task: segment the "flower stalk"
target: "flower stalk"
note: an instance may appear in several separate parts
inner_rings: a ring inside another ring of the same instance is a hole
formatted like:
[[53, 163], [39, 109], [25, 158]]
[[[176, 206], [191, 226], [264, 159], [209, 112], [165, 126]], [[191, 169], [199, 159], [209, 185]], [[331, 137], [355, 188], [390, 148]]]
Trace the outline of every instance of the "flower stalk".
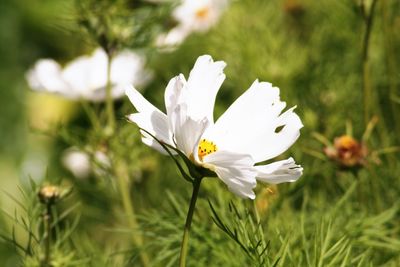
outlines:
[[[124, 163], [115, 165], [116, 174], [118, 181], [119, 190], [121, 194], [122, 201], [123, 207], [128, 219], [129, 226], [132, 230], [139, 229], [139, 226], [135, 214], [134, 207], [131, 201], [129, 181], [129, 176], [126, 167]], [[141, 235], [142, 234], [132, 233], [132, 238], [133, 244], [139, 247], [140, 251], [140, 258], [143, 266], [149, 266], [149, 257], [141, 248], [143, 245], [143, 239]]]
[[57, 186], [48, 185], [43, 187], [42, 187], [38, 194], [39, 199], [41, 203], [45, 205], [45, 211], [43, 215], [44, 231], [44, 257], [41, 263], [42, 267], [51, 267], [51, 235], [52, 213], [52, 207], [60, 197], [60, 190]]
[[51, 222], [52, 218], [51, 213], [51, 203], [47, 203], [49, 204], [46, 204], [46, 211], [43, 217], [45, 228], [45, 254], [43, 264], [44, 267], [51, 266], [50, 262], [51, 260]]
[[195, 207], [198, 196], [199, 191], [202, 178], [195, 178], [193, 182], [193, 190], [191, 199], [188, 211], [185, 225], [184, 230], [184, 232], [181, 244], [181, 250], [179, 263], [179, 267], [185, 267], [186, 265], [186, 260], [187, 256], [188, 248], [189, 235], [192, 221]]
[[370, 119], [372, 95], [372, 91], [370, 79], [369, 49], [370, 39], [373, 22], [375, 8], [376, 6], [377, 0], [373, 0], [368, 11], [366, 7], [364, 0], [361, 6], [361, 10], [365, 24], [365, 29], [363, 38], [362, 53], [362, 87], [364, 98], [364, 117], [365, 125], [367, 125]]
[[110, 51], [106, 51], [107, 57], [107, 73], [106, 94], [106, 108], [108, 123], [106, 130], [106, 134], [109, 136], [113, 134], [115, 129], [115, 123], [114, 104], [112, 94], [111, 73], [111, 66], [113, 57], [112, 56], [112, 52]]
[[398, 72], [396, 69], [396, 59], [394, 42], [393, 38], [394, 34], [394, 27], [390, 21], [389, 12], [391, 7], [389, 5], [388, 0], [382, 0], [381, 3], [381, 8], [383, 24], [384, 43], [386, 60], [389, 87], [390, 97], [390, 101], [391, 109], [394, 119], [394, 124], [396, 132], [400, 132], [400, 119], [398, 109], [398, 103], [392, 98], [396, 98], [397, 92], [396, 76]]
[[81, 100], [80, 102], [89, 120], [93, 127], [93, 128], [97, 130], [101, 128], [98, 118], [95, 112], [88, 102], [84, 100]]

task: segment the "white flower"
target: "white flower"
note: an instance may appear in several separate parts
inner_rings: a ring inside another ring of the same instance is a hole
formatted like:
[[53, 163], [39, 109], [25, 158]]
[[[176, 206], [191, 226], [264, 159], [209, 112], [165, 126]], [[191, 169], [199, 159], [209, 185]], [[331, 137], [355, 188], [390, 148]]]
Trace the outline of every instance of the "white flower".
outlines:
[[75, 177], [82, 179], [86, 178], [93, 172], [98, 175], [102, 175], [102, 168], [106, 168], [110, 167], [110, 160], [108, 156], [104, 152], [100, 151], [96, 151], [93, 156], [93, 161], [94, 165], [92, 167], [92, 161], [90, 155], [86, 152], [78, 149], [74, 147], [71, 147], [64, 151], [62, 159], [62, 162], [65, 168], [69, 170]]
[[[166, 115], [150, 103], [134, 88], [127, 89], [126, 94], [139, 113], [129, 115], [129, 120], [135, 123], [141, 128], [147, 131], [163, 142], [175, 147], [180, 150], [197, 165], [215, 172], [231, 191], [241, 197], [256, 198], [253, 189], [256, 185], [256, 179], [261, 181], [275, 184], [285, 182], [292, 182], [298, 179], [302, 173], [302, 168], [291, 158], [265, 165], [255, 165], [256, 163], [271, 159], [286, 151], [296, 141], [300, 134], [299, 130], [303, 126], [300, 119], [293, 111], [294, 107], [282, 113], [287, 103], [279, 101], [279, 89], [266, 82], [255, 81], [248, 90], [235, 101], [214, 124], [213, 111], [216, 94], [225, 78], [223, 71], [226, 64], [221, 61], [214, 62], [210, 56], [206, 55], [198, 58], [187, 81], [182, 74], [170, 80], [165, 92]], [[142, 131], [144, 143], [163, 153], [164, 149], [148, 134]]]
[[[91, 56], [80, 56], [63, 68], [56, 61], [49, 59], [43, 59], [38, 61], [33, 68], [27, 74], [27, 80], [30, 86], [34, 90], [58, 94], [70, 99], [83, 99], [93, 101], [104, 101], [106, 97], [107, 69], [107, 63], [108, 61], [106, 53], [101, 48], [97, 48]], [[149, 80], [150, 76], [144, 69], [144, 59], [135, 53], [128, 51], [123, 51], [115, 56], [112, 61], [111, 68], [111, 73], [112, 95], [114, 99], [123, 96], [125, 88], [127, 84], [132, 84], [139, 87], [142, 86]]]
[[191, 32], [204, 32], [217, 23], [220, 16], [227, 5], [227, 0], [183, 0], [181, 4], [173, 12], [173, 17], [178, 21], [178, 25], [166, 34], [159, 36], [157, 43], [160, 46], [172, 46], [180, 44]]

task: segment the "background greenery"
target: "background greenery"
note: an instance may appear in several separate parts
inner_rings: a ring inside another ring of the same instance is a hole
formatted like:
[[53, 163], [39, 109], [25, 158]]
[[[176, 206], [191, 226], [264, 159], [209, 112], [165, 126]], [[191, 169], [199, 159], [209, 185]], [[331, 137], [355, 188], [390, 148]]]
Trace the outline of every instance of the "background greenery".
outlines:
[[[281, 88], [281, 96], [290, 106], [297, 105], [297, 111], [304, 124], [299, 141], [282, 158], [292, 155], [304, 168], [304, 174], [298, 182], [267, 189], [267, 185], [258, 184], [256, 201], [240, 200], [228, 191], [221, 181], [212, 178], [204, 181], [195, 215], [190, 245], [188, 266], [318, 266], [400, 266], [399, 218], [400, 170], [398, 153], [380, 154], [380, 164], [370, 161], [367, 166], [354, 170], [346, 170], [324, 157], [322, 144], [315, 137], [316, 132], [331, 140], [346, 133], [346, 125], [352, 125], [354, 138], [360, 139], [373, 115], [378, 118], [378, 123], [367, 143], [369, 154], [390, 147], [397, 147], [399, 141], [400, 35], [400, 2], [395, 0], [377, 0], [369, 42], [367, 79], [363, 78], [363, 51], [366, 22], [362, 15], [362, 3], [368, 8], [373, 1], [243, 0], [232, 2], [216, 27], [204, 34], [193, 34], [175, 52], [161, 53], [145, 41], [167, 24], [162, 21], [170, 6], [160, 8], [130, 0], [127, 10], [117, 1], [98, 1], [117, 6], [110, 14], [113, 18], [131, 11], [135, 17], [132, 28], [138, 41], [123, 44], [134, 48], [148, 57], [148, 68], [153, 69], [154, 79], [145, 89], [144, 96], [163, 110], [163, 91], [170, 78], [180, 73], [187, 75], [199, 55], [210, 54], [214, 59], [227, 61], [226, 79], [217, 98], [216, 115], [220, 115], [257, 78], [268, 81]], [[140, 250], [131, 243], [130, 234], [138, 234], [138, 229], [131, 229], [121, 203], [117, 182], [111, 170], [85, 180], [77, 179], [61, 166], [61, 152], [71, 145], [95, 149], [104, 145], [101, 134], [92, 129], [80, 105], [57, 97], [30, 92], [23, 76], [37, 59], [46, 57], [66, 62], [95, 48], [95, 40], [74, 21], [81, 16], [72, 1], [37, 0], [31, 1], [8, 0], [0, 2], [0, 101], [2, 114], [0, 118], [0, 203], [4, 211], [0, 218], [0, 232], [3, 239], [15, 237], [16, 242], [0, 241], [0, 266], [38, 266], [37, 258], [42, 256], [41, 245], [32, 245], [32, 255], [26, 255], [12, 243], [28, 244], [30, 236], [24, 228], [30, 229], [41, 236], [41, 208], [29, 179], [40, 185], [45, 180], [73, 189], [71, 194], [57, 205], [58, 222], [57, 242], [54, 246], [54, 266], [141, 266], [138, 253], [145, 250], [154, 266], [176, 266], [183, 226], [191, 188], [179, 175], [173, 161], [141, 144], [137, 127], [126, 122], [123, 116], [135, 110], [126, 98], [116, 103], [118, 132], [107, 145], [107, 149], [116, 152], [129, 163], [130, 191], [138, 219], [144, 234], [145, 246]], [[366, 80], [372, 96], [365, 101], [363, 87]], [[136, 24], [150, 25], [143, 34]], [[33, 223], [24, 227], [23, 219]], [[233, 232], [237, 242], [228, 236]], [[366, 118], [365, 105], [370, 107]], [[102, 105], [92, 107], [101, 111]]]

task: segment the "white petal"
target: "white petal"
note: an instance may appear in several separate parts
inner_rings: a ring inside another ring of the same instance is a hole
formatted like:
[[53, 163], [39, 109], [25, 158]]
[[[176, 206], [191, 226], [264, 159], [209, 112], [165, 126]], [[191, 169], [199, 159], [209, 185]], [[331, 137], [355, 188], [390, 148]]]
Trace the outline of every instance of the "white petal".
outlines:
[[88, 97], [90, 98], [90, 94], [92, 90], [95, 90], [99, 88], [103, 88], [104, 92], [106, 87], [107, 81], [107, 76], [108, 58], [106, 52], [101, 48], [97, 48], [93, 53], [93, 54], [87, 57], [87, 63], [86, 67], [89, 69], [87, 70], [88, 76], [86, 77], [87, 87], [83, 88], [84, 92], [82, 93], [88, 93]]
[[[112, 59], [111, 69], [112, 99], [118, 99], [123, 96], [128, 85], [132, 85], [136, 87], [145, 85], [149, 81], [152, 76], [150, 72], [144, 69], [145, 62], [144, 58], [133, 52], [126, 50], [118, 54]], [[106, 98], [106, 79], [104, 85], [96, 89], [96, 92], [93, 92], [91, 96], [92, 100], [96, 101], [104, 101]], [[106, 68], [108, 66], [103, 66]]]
[[303, 169], [300, 165], [296, 165], [293, 157], [288, 159], [284, 160], [265, 165], [255, 166], [258, 172], [257, 176], [257, 180], [273, 184], [277, 184], [285, 182], [293, 182], [297, 180], [302, 174]]
[[172, 114], [171, 113], [172, 123], [174, 126], [173, 130], [174, 136], [176, 143], [177, 148], [184, 152], [187, 157], [190, 157], [194, 155], [193, 153], [197, 151], [198, 144], [200, 139], [207, 127], [209, 123], [205, 117], [201, 120], [195, 120], [188, 116], [186, 103], [185, 105], [184, 103], [177, 106]]
[[214, 62], [211, 56], [207, 55], [203, 55], [198, 58], [189, 76], [186, 87], [188, 92], [187, 103], [189, 109], [188, 111], [191, 117], [195, 119], [201, 119], [205, 117], [211, 122], [213, 122], [213, 112], [216, 95], [226, 76], [223, 71], [227, 63], [220, 61]]
[[253, 166], [255, 161], [248, 155], [242, 154], [238, 154], [226, 151], [217, 151], [208, 155], [203, 158], [204, 165], [203, 166], [210, 169], [215, 172], [218, 176], [228, 187], [230, 191], [231, 191], [240, 197], [254, 199], [255, 195], [253, 189], [256, 185], [256, 179], [257, 171]]
[[172, 115], [175, 110], [177, 106], [185, 101], [186, 96], [186, 91], [184, 88], [185, 84], [186, 86], [186, 81], [183, 75], [181, 74], [171, 79], [167, 86], [165, 91], [164, 98], [167, 114], [170, 125], [170, 129], [174, 129], [175, 127], [172, 120]]
[[228, 109], [217, 121], [213, 127], [205, 134], [205, 138], [212, 140], [223, 149], [240, 153], [250, 154], [257, 163], [274, 157], [286, 151], [296, 140], [299, 136], [299, 130], [303, 126], [298, 116], [291, 109], [280, 115], [287, 103], [281, 102], [279, 96], [279, 89], [266, 82], [259, 82], [256, 80], [250, 88], [231, 105]]
[[127, 84], [131, 84], [137, 87], [143, 86], [149, 81], [151, 77], [151, 73], [144, 68], [145, 64], [145, 58], [139, 55], [128, 50], [125, 50], [115, 56], [112, 61], [111, 72], [111, 76], [112, 84], [125, 86]]
[[[79, 57], [67, 64], [62, 73], [63, 78], [77, 94], [79, 94], [80, 98], [97, 102], [105, 100], [106, 96], [107, 73], [108, 61], [107, 55], [103, 49], [98, 48], [90, 55], [84, 55]], [[122, 96], [124, 91], [119, 88], [119, 92], [112, 92], [113, 97], [117, 98]], [[112, 85], [117, 84], [113, 81], [112, 73], [111, 74]], [[125, 85], [130, 84], [125, 82]]]
[[[112, 99], [118, 99], [125, 95], [125, 89], [130, 85], [136, 86], [136, 84], [128, 82], [123, 83], [121, 82], [122, 83], [117, 83], [113, 84], [111, 93], [112, 97]], [[103, 102], [106, 98], [106, 87], [104, 87], [104, 93]]]
[[73, 98], [77, 97], [73, 93], [69, 88], [67, 83], [62, 79], [61, 74], [61, 68], [59, 64], [53, 60], [47, 59], [43, 59], [38, 61], [32, 69], [28, 72], [26, 77], [30, 87], [35, 90], [61, 94], [66, 97]]
[[[137, 124], [139, 127], [144, 129], [149, 132], [153, 135], [159, 140], [174, 146], [172, 140], [172, 136], [169, 130], [167, 116], [149, 102], [135, 89], [135, 88], [131, 87], [126, 90], [127, 95], [134, 106], [137, 109], [138, 113], [132, 114], [128, 116], [129, 120]], [[149, 145], [158, 150], [159, 146], [155, 142], [151, 142], [148, 140], [144, 140], [145, 144]], [[150, 139], [152, 138], [143, 132], [144, 139]]]
[[188, 29], [180, 26], [177, 26], [169, 31], [167, 34], [162, 34], [157, 37], [156, 44], [158, 47], [163, 48], [167, 47], [167, 52], [173, 50], [174, 46], [176, 46], [182, 43], [189, 34], [190, 32]]
[[92, 55], [85, 55], [79, 57], [67, 64], [62, 73], [62, 77], [70, 86], [74, 91], [79, 93], [82, 98], [90, 100], [94, 91], [100, 88], [105, 88], [107, 76], [107, 57], [105, 53], [102, 49], [96, 49]]
[[[128, 115], [128, 119], [132, 122], [136, 123], [140, 128], [144, 129], [149, 132], [158, 139], [158, 140], [172, 145], [172, 142], [170, 140], [169, 130], [168, 126], [166, 122], [166, 115], [160, 112], [155, 111], [151, 113], [136, 113]], [[149, 138], [153, 138], [144, 132], [142, 132], [143, 136], [147, 136]]]

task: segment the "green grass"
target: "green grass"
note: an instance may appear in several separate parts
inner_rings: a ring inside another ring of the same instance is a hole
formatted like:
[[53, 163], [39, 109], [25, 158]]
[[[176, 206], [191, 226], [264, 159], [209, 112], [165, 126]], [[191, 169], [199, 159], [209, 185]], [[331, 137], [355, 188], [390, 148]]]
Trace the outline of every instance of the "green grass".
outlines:
[[[400, 217], [399, 153], [381, 154], [379, 164], [369, 160], [368, 165], [355, 170], [344, 169], [323, 156], [323, 146], [315, 137], [316, 132], [331, 140], [346, 133], [346, 124], [352, 124], [354, 138], [360, 139], [365, 131], [362, 50], [365, 25], [357, 1], [242, 0], [233, 1], [218, 24], [207, 33], [191, 35], [176, 51], [161, 54], [151, 47], [141, 49], [149, 58], [148, 67], [153, 70], [154, 79], [143, 94], [164, 111], [163, 94], [168, 80], [181, 72], [187, 76], [198, 55], [208, 54], [227, 63], [226, 79], [217, 97], [215, 113], [217, 117], [257, 79], [270, 82], [281, 88], [281, 97], [290, 107], [295, 105], [304, 125], [299, 140], [279, 160], [292, 155], [304, 168], [304, 174], [296, 183], [279, 185], [273, 194], [265, 194], [265, 185], [258, 184], [256, 202], [236, 198], [219, 179], [204, 179], [195, 211], [187, 266], [400, 266], [400, 230], [398, 224]], [[67, 8], [59, 1], [46, 1], [41, 4], [5, 1], [0, 7], [0, 36], [6, 37], [0, 45], [0, 106], [4, 107], [0, 122], [0, 165], [1, 189], [1, 206], [5, 212], [0, 215], [0, 266], [38, 266], [43, 253], [42, 206], [36, 196], [37, 190], [30, 185], [28, 175], [39, 184], [45, 180], [73, 189], [71, 194], [57, 204], [53, 214], [59, 219], [54, 225], [53, 266], [141, 266], [139, 254], [145, 250], [154, 266], [176, 266], [190, 194], [191, 186], [180, 175], [172, 160], [155, 152], [141, 143], [137, 127], [126, 122], [124, 116], [135, 111], [128, 100], [124, 99], [116, 104], [117, 133], [110, 139], [105, 139], [101, 132], [92, 129], [83, 109], [77, 104], [73, 106], [74, 111], [68, 123], [52, 125], [47, 133], [30, 128], [30, 120], [41, 113], [28, 108], [33, 98], [24, 82], [24, 73], [38, 57], [51, 57], [65, 61], [91, 48], [94, 41], [86, 40], [81, 47], [81, 41], [90, 35], [79, 36], [70, 19], [75, 18], [72, 7]], [[399, 145], [399, 132], [400, 40], [400, 4], [394, 0], [377, 1], [369, 44], [369, 61], [370, 115], [378, 117], [378, 122], [366, 144], [370, 153]], [[91, 150], [102, 147], [125, 164], [130, 177], [128, 188], [140, 228], [131, 228], [128, 223], [129, 216], [124, 210], [114, 170], [107, 170], [86, 180], [79, 180], [61, 166], [60, 157], [63, 150], [71, 145]], [[134, 246], [129, 236], [143, 234], [143, 247]], [[105, 122], [104, 105], [93, 105], [101, 121]], [[261, 203], [268, 203], [267, 208], [256, 211], [254, 207]], [[160, 9], [154, 20], [166, 12]], [[28, 252], [14, 245], [29, 247]], [[56, 27], [48, 26], [58, 18]], [[146, 9], [137, 16], [146, 16]]]

